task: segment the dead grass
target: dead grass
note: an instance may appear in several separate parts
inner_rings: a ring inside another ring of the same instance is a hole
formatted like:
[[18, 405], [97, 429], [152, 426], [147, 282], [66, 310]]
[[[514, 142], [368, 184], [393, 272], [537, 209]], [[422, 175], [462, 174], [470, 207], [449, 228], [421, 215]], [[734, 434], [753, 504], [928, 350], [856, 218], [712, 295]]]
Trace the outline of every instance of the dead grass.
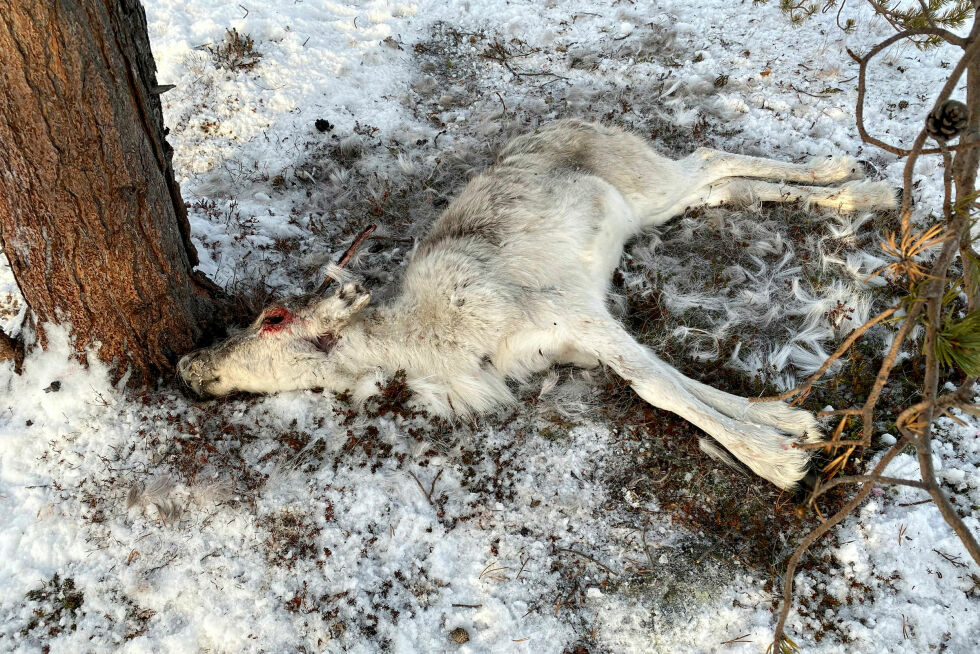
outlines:
[[262, 57], [262, 53], [255, 49], [255, 42], [249, 34], [241, 34], [234, 28], [226, 30], [223, 42], [206, 46], [207, 50], [211, 55], [216, 67], [235, 72], [240, 71], [250, 71], [258, 64]]

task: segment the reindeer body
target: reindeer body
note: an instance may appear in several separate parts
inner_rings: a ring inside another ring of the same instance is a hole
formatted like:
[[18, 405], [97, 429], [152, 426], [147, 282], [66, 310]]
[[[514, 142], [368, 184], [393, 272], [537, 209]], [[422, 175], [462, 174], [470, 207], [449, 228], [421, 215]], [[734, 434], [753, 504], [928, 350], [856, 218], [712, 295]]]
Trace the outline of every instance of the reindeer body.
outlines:
[[[702, 149], [676, 162], [657, 154], [644, 140], [618, 129], [565, 120], [516, 139], [503, 150], [495, 166], [471, 181], [438, 219], [406, 268], [401, 294], [386, 306], [366, 308], [369, 297], [358, 285], [347, 284], [334, 296], [297, 298], [265, 311], [252, 327], [216, 347], [189, 355], [180, 361], [181, 377], [197, 392], [216, 396], [234, 391], [269, 392], [316, 387], [350, 391], [360, 401], [377, 392], [379, 382], [401, 369], [420, 403], [438, 415], [470, 415], [514, 401], [506, 380], [521, 379], [561, 362], [593, 367], [602, 362], [629, 382], [641, 397], [696, 424], [756, 473], [787, 489], [806, 474], [807, 452], [791, 446], [795, 440], [819, 440], [819, 429], [811, 414], [776, 402], [752, 403], [687, 378], [635, 341], [606, 310], [608, 287], [626, 241], [647, 227], [659, 225], [689, 208], [742, 200], [803, 201], [847, 210], [895, 207], [894, 190], [883, 182], [846, 181], [863, 175], [857, 163], [848, 158], [826, 158], [802, 166]], [[725, 455], [704, 438], [701, 446], [712, 455]], [[804, 182], [839, 186], [806, 186]]]

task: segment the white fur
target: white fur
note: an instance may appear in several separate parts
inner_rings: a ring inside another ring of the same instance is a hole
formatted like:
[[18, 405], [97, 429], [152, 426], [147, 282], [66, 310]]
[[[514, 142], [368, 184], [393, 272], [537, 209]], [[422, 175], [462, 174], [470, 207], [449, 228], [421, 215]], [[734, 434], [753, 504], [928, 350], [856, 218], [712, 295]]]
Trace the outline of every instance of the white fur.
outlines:
[[[791, 488], [806, 472], [808, 454], [792, 444], [821, 438], [812, 415], [781, 403], [752, 403], [687, 378], [635, 341], [607, 311], [609, 280], [620, 259], [624, 243], [646, 227], [659, 225], [693, 207], [758, 201], [798, 201], [845, 210], [895, 207], [894, 189], [880, 182], [852, 181], [863, 173], [852, 158], [825, 158], [798, 165], [702, 149], [677, 161], [660, 156], [642, 139], [617, 129], [572, 120], [548, 125], [509, 143], [493, 168], [472, 180], [433, 226], [406, 270], [401, 294], [385, 307], [365, 308], [369, 296], [354, 284], [345, 284], [332, 296], [289, 299], [282, 304], [296, 316], [286, 329], [260, 336], [262, 318], [221, 345], [186, 356], [179, 365], [182, 378], [196, 391], [216, 396], [235, 391], [268, 392], [315, 387], [351, 391], [357, 401], [372, 395], [383, 380], [402, 369], [418, 402], [439, 415], [470, 415], [514, 401], [506, 379], [523, 380], [562, 361], [587, 366], [602, 362], [627, 380], [641, 397], [696, 424], [751, 470], [783, 488]], [[322, 335], [333, 347], [316, 347]]]

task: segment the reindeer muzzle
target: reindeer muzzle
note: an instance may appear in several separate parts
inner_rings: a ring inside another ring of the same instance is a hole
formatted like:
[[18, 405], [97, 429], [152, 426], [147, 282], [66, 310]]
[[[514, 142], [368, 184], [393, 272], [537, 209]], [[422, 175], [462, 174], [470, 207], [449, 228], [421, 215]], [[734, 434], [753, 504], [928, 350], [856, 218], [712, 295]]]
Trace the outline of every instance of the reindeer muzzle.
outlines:
[[210, 399], [216, 395], [208, 390], [216, 382], [221, 380], [213, 372], [213, 355], [209, 350], [203, 349], [187, 354], [178, 361], [178, 375], [185, 389], [197, 399]]

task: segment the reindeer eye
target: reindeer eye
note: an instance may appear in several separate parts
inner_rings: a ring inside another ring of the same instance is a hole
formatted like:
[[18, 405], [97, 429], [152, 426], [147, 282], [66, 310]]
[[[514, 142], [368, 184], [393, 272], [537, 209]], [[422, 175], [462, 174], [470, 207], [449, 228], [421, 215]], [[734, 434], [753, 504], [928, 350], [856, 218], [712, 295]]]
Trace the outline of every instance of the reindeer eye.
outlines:
[[293, 320], [293, 315], [285, 308], [279, 306], [268, 309], [265, 313], [260, 323], [261, 327], [260, 334], [276, 331], [284, 327]]

